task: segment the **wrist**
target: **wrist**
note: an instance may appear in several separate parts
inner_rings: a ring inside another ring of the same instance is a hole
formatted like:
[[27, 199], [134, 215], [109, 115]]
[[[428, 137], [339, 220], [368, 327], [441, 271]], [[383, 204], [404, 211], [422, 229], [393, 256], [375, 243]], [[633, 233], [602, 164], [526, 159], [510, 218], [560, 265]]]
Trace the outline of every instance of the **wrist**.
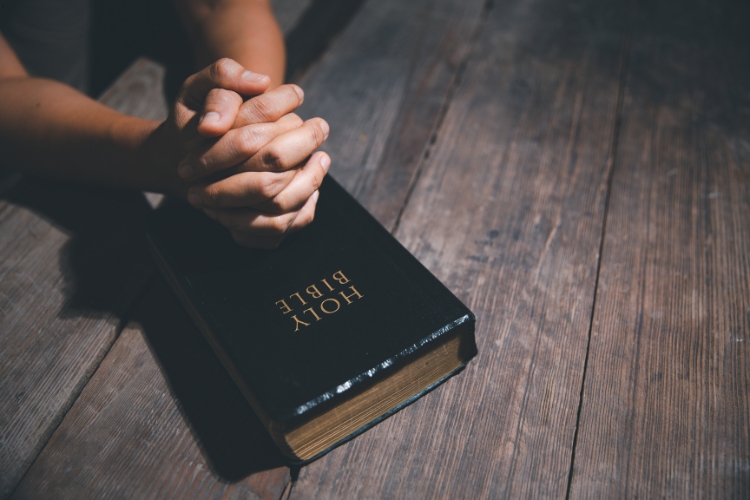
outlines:
[[182, 158], [181, 150], [170, 139], [176, 135], [170, 132], [168, 121], [160, 122], [127, 117], [131, 119], [121, 124], [128, 129], [124, 135], [128, 143], [127, 148], [133, 152], [133, 160], [129, 168], [134, 181], [133, 187], [145, 191], [156, 192], [173, 195], [181, 195], [186, 189], [177, 174], [177, 164]]

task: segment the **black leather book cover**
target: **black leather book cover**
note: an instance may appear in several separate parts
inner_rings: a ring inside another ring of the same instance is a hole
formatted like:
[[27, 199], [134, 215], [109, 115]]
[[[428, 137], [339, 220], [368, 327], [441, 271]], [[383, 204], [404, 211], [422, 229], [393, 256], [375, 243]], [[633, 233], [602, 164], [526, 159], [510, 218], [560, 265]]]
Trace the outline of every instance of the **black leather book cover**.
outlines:
[[171, 284], [194, 317], [238, 382], [246, 385], [245, 392], [261, 418], [283, 423], [294, 421], [370, 384], [458, 329], [471, 331], [471, 340], [465, 360], [477, 353], [473, 340], [474, 315], [367, 212], [328, 175], [322, 186], [314, 223], [287, 238], [277, 250], [249, 250], [234, 243], [227, 230], [183, 202], [168, 203], [154, 212], [148, 228], [149, 238], [164, 266], [169, 268]]

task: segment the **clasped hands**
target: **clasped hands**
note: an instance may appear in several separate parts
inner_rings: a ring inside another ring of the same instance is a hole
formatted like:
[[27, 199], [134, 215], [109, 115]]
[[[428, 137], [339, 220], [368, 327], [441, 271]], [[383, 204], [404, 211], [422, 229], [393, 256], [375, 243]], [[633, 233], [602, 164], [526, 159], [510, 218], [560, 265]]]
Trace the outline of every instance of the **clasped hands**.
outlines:
[[194, 206], [229, 229], [235, 241], [242, 245], [255, 248], [276, 248], [285, 236], [304, 227], [313, 220], [320, 186], [330, 166], [331, 160], [327, 154], [316, 150], [328, 137], [329, 125], [319, 117], [304, 121], [293, 112], [303, 103], [303, 91], [296, 85], [283, 85], [269, 91], [270, 78], [247, 70], [232, 59], [223, 59], [187, 79], [183, 85], [167, 120], [154, 131], [152, 144], [162, 147], [166, 144], [167, 158], [162, 155], [159, 169], [164, 192], [185, 198]]

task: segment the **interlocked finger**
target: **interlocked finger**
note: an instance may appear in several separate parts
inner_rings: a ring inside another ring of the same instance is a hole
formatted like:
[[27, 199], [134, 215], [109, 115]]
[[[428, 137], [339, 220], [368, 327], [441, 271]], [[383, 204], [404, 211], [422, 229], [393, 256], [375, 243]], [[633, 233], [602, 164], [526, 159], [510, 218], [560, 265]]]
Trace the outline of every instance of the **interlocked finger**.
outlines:
[[178, 94], [177, 101], [183, 103], [192, 109], [197, 110], [202, 108], [206, 97], [213, 88], [221, 88], [237, 92], [240, 96], [249, 97], [260, 94], [266, 90], [270, 84], [270, 78], [266, 76], [245, 69], [242, 65], [231, 59], [223, 58], [214, 63], [188, 78], [182, 86]]
[[250, 235], [258, 237], [280, 237], [300, 229], [311, 222], [314, 216], [314, 212], [318, 197], [317, 191], [307, 201], [299, 211], [278, 215], [269, 214], [252, 209], [242, 208], [244, 209], [205, 210], [206, 214], [228, 228], [232, 233]]
[[283, 116], [296, 110], [302, 103], [304, 99], [304, 94], [302, 90], [299, 86], [291, 84], [287, 84], [252, 98], [245, 102], [240, 109], [234, 125], [235, 128], [257, 123], [276, 121]]
[[299, 210], [305, 203], [320, 187], [330, 167], [330, 158], [325, 152], [315, 152], [303, 168], [299, 169], [289, 184], [278, 194], [269, 200], [255, 205], [256, 209], [266, 212], [280, 214]]
[[314, 118], [307, 121], [301, 126], [275, 138], [244, 163], [238, 167], [239, 170], [261, 172], [266, 171], [279, 172], [294, 168], [309, 156], [329, 137], [329, 127], [326, 121], [320, 118]]
[[[302, 168], [278, 172], [242, 172], [210, 184], [189, 188], [188, 201], [198, 208], [224, 209], [229, 208], [252, 207], [274, 213], [283, 213], [296, 209], [318, 188], [330, 165], [330, 158], [324, 153], [320, 152], [312, 156]], [[288, 193], [282, 193], [295, 179], [296, 181]]]
[[[188, 78], [181, 87], [168, 122], [170, 127], [174, 128], [183, 144], [185, 153], [204, 142], [206, 137], [215, 137], [229, 130], [235, 122], [242, 105], [241, 99], [230, 98], [228, 92], [233, 92], [242, 97], [246, 98], [259, 95], [266, 91], [270, 83], [270, 77], [246, 70], [242, 65], [225, 57]], [[213, 110], [205, 108], [208, 97], [215, 103], [218, 98], [223, 101], [221, 106], [225, 111], [217, 122], [211, 123], [215, 115], [208, 115]], [[221, 88], [222, 92], [211, 92]]]
[[234, 123], [243, 101], [242, 97], [237, 93], [230, 90], [219, 88], [214, 88], [207, 94], [202, 115], [198, 124], [198, 132], [205, 137], [215, 137], [223, 134], [230, 130]]
[[254, 124], [231, 130], [216, 141], [189, 154], [180, 164], [178, 172], [181, 177], [186, 180], [195, 180], [243, 163], [276, 137], [301, 126], [303, 122], [296, 114], [290, 113], [274, 122]]
[[319, 196], [319, 191], [316, 190], [310, 197], [303, 207], [298, 211], [296, 217], [287, 230], [287, 234], [291, 234], [303, 228], [313, 222], [317, 203]]
[[294, 177], [295, 171], [279, 172], [242, 172], [210, 184], [191, 187], [188, 192], [188, 201], [197, 208], [210, 208], [217, 209], [247, 207], [252, 206], [272, 198], [282, 191]]

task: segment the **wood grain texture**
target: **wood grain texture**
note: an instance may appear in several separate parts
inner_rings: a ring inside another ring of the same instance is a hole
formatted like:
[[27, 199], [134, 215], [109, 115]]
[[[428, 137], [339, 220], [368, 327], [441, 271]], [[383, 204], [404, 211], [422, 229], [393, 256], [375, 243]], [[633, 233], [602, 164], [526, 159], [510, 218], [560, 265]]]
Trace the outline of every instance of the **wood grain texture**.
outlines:
[[602, 260], [570, 497], [687, 498], [747, 498], [750, 488], [750, 240], [750, 93], [750, 53], [746, 29], [750, 14], [747, 3], [640, 2], [634, 33]]
[[[210, 350], [168, 292], [150, 294], [136, 314], [147, 325], [152, 345], [136, 340], [131, 332], [120, 339], [73, 412], [69, 415], [15, 493], [15, 498], [82, 498], [92, 496], [135, 498], [148, 494], [161, 499], [166, 492], [177, 499], [189, 494], [201, 498], [278, 498], [289, 480], [288, 469], [279, 467], [281, 458], [252, 412]], [[165, 71], [162, 65], [140, 58], [101, 97], [105, 103], [121, 112], [150, 119], [164, 119], [168, 112], [163, 90]], [[60, 371], [78, 381], [77, 394], [114, 341], [117, 329], [113, 329], [94, 357], [89, 354], [62, 355], [63, 360], [88, 370], [83, 376], [68, 367]], [[280, 23], [285, 31], [292, 29], [309, 6], [307, 1], [295, 2], [287, 0], [275, 3], [285, 11]], [[168, 454], [155, 459], [152, 448], [135, 446], [143, 441], [145, 432], [156, 443], [168, 443]], [[50, 434], [36, 438], [23, 429], [18, 434], [20, 439], [35, 439], [34, 457]], [[150, 420], [144, 421], [144, 408], [158, 413], [166, 419], [158, 425]], [[10, 481], [2, 497], [8, 494], [28, 466], [28, 461]], [[106, 400], [97, 412], [105, 415], [95, 420], [86, 405], [94, 405]], [[73, 400], [69, 398], [51, 429], [57, 425]], [[220, 410], [205, 412], [205, 404], [213, 399]], [[22, 360], [17, 361], [29, 372], [39, 371]], [[191, 359], [201, 367], [185, 366], [182, 359]], [[43, 242], [39, 248], [55, 253], [56, 249]], [[92, 350], [97, 344], [89, 340], [82, 344]], [[167, 385], [164, 376], [171, 384], [171, 394], [163, 390]], [[253, 475], [232, 486], [227, 483], [240, 480], [249, 474]], [[40, 404], [47, 404], [45, 395], [39, 395]], [[151, 195], [148, 201], [158, 201], [158, 195]], [[189, 333], [175, 329], [182, 324]], [[125, 463], [141, 464], [129, 469]], [[126, 376], [134, 378], [134, 383], [127, 383]], [[149, 272], [151, 258], [145, 257]], [[192, 334], [193, 344], [184, 340]], [[205, 467], [203, 476], [195, 471]], [[138, 480], [143, 476], [149, 477], [151, 481]], [[145, 471], [159, 471], [149, 476]], [[176, 433], [181, 438], [171, 441]]]
[[444, 104], [459, 67], [466, 55], [482, 12], [483, 0], [418, 0], [407, 2], [392, 0], [365, 2], [350, 24], [333, 44], [319, 63], [299, 83], [307, 93], [300, 114], [306, 117], [323, 116], [331, 125], [331, 135], [323, 148], [333, 156], [332, 173], [341, 184], [371, 211], [376, 218], [388, 228], [393, 227], [439, 119]]
[[[163, 281], [159, 278], [101, 365], [14, 494], [13, 499], [137, 498], [142, 499], [279, 499], [288, 480], [288, 469], [280, 466], [280, 454], [218, 360]], [[253, 468], [267, 469], [240, 481]]]
[[479, 33], [475, 48], [396, 233], [398, 238], [477, 314], [478, 356], [463, 373], [378, 426], [302, 470], [290, 498], [532, 498], [565, 496], [593, 301], [618, 93], [619, 66], [626, 21], [622, 3], [586, 1], [568, 4], [547, 0], [495, 3]]
[[[153, 269], [139, 233], [141, 221], [149, 209], [140, 195], [25, 180], [14, 187], [10, 182], [5, 188], [0, 212], [1, 266], [2, 315], [0, 319], [0, 380], [0, 498], [7, 497], [46, 442], [115, 340], [120, 319]], [[101, 102], [123, 113], [153, 120], [164, 120], [169, 113], [163, 90], [165, 71], [162, 65], [140, 58], [101, 96]], [[279, 0], [284, 13], [280, 18], [282, 29], [291, 30], [309, 2]], [[152, 205], [160, 200], [161, 195], [147, 194]]]
[[[0, 215], [0, 390], [0, 498], [7, 497], [44, 445], [113, 343], [120, 328], [120, 320], [153, 270], [141, 233], [141, 222], [150, 209], [142, 195], [138, 193], [27, 179], [22, 179], [2, 193], [3, 207]], [[159, 80], [159, 72], [143, 61], [124, 75], [117, 88], [132, 95], [130, 100], [119, 99], [119, 92], [106, 92], [102, 101], [126, 113], [138, 115], [158, 112], [164, 105], [150, 87]]]
[[13, 203], [2, 211], [0, 226], [0, 296], [2, 301], [0, 323], [0, 431], [3, 435], [0, 456], [0, 498], [7, 495], [44, 444], [111, 345], [117, 333], [119, 318], [126, 310], [150, 269], [145, 249], [133, 236], [148, 207], [141, 195], [29, 181], [20, 182], [7, 196]]
[[167, 102], [162, 90], [165, 76], [165, 70], [163, 66], [144, 58], [140, 58], [133, 63], [102, 95], [99, 100], [108, 106], [122, 113], [147, 119], [162, 121], [167, 118], [169, 111]]

